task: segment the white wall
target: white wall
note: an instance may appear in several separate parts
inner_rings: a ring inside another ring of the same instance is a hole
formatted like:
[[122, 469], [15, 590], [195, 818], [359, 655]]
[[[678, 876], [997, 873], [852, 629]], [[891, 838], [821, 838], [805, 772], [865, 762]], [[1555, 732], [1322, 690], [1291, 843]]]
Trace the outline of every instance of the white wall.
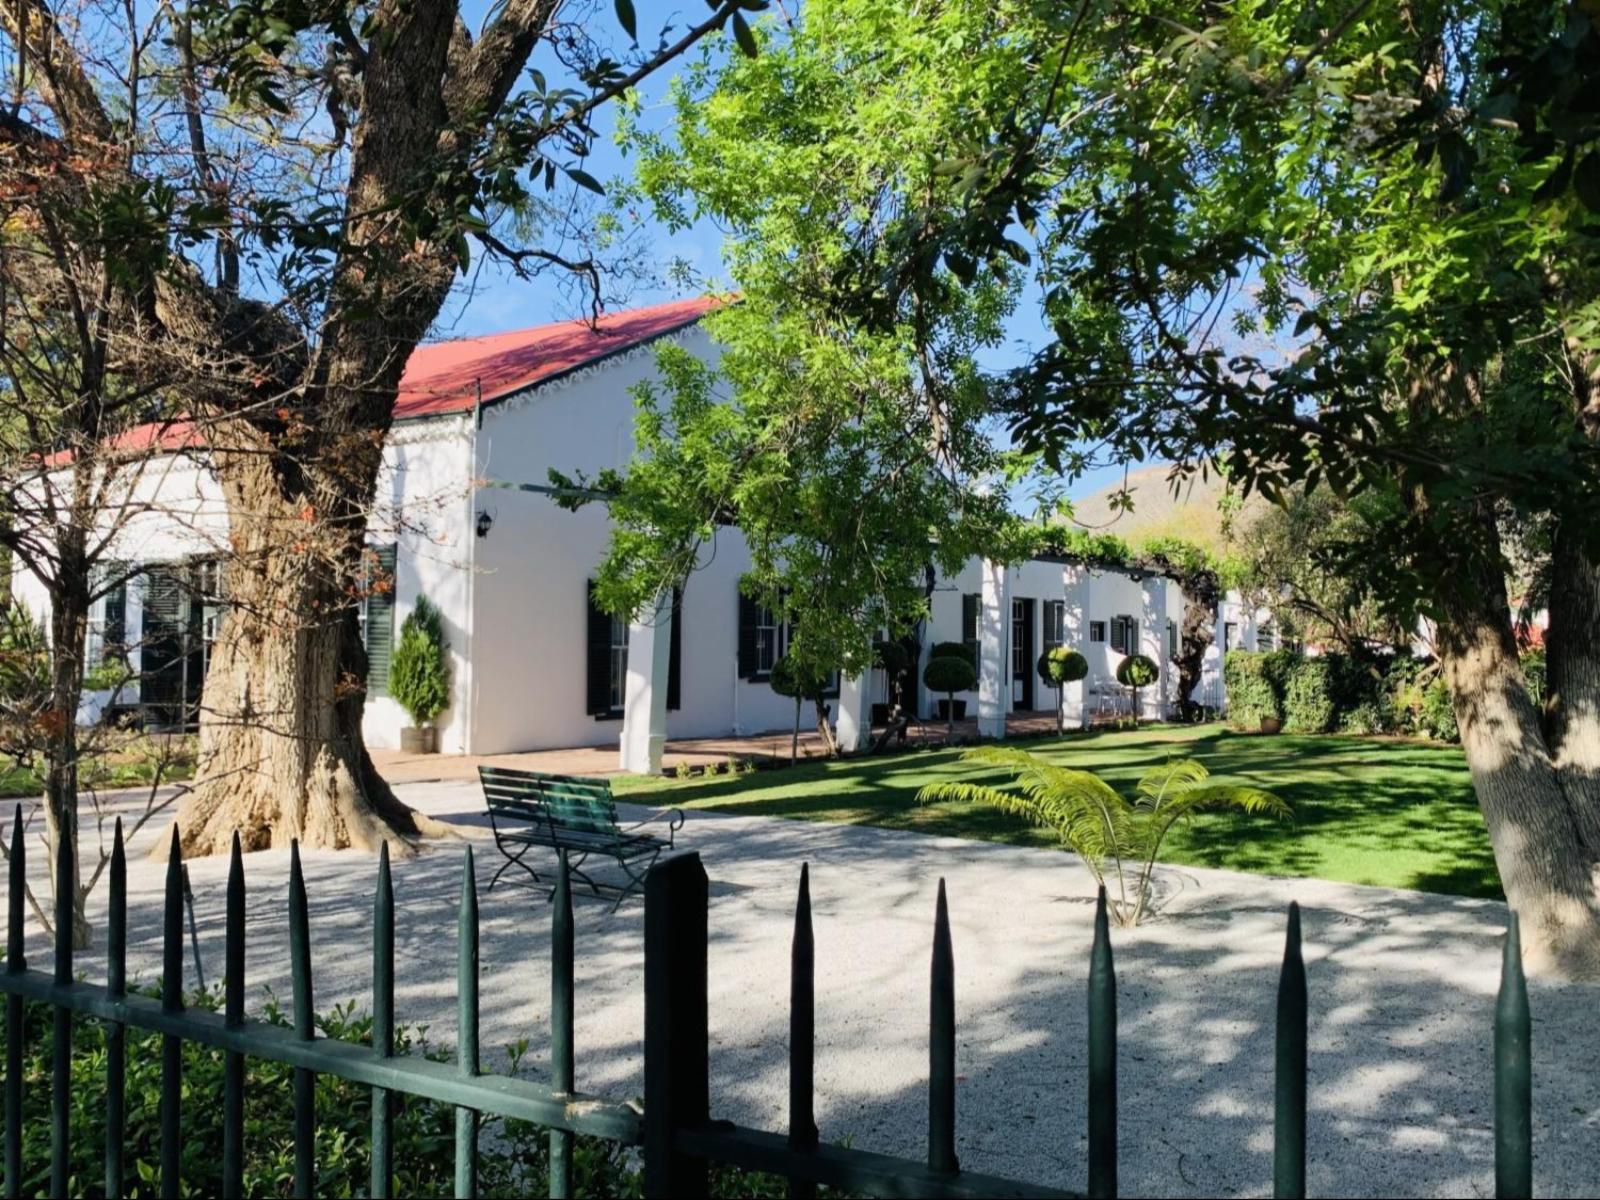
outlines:
[[[476, 494], [476, 508], [494, 518], [488, 537], [477, 539], [473, 635], [478, 651], [471, 684], [475, 718], [470, 747], [475, 754], [619, 742], [621, 719], [597, 719], [586, 712], [587, 584], [606, 549], [608, 521], [600, 505], [567, 512], [546, 495], [487, 487]], [[646, 346], [487, 410], [477, 442], [478, 474], [486, 480], [546, 485], [551, 467], [569, 474], [625, 466], [631, 456], [634, 403], [629, 388], [655, 374], [655, 354]], [[680, 707], [666, 716], [669, 737], [692, 737], [787, 728], [793, 721], [793, 702], [775, 695], [767, 684], [737, 679], [738, 579], [749, 567], [748, 552], [737, 530], [719, 529], [683, 590], [681, 643]], [[692, 328], [673, 336], [688, 348], [714, 362], [717, 350], [702, 330]]]

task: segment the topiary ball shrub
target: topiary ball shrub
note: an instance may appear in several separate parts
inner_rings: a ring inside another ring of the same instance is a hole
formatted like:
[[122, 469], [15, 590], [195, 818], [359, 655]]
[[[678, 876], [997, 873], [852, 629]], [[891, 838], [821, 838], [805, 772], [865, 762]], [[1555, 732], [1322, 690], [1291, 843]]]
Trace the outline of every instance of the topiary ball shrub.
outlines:
[[1066, 646], [1055, 646], [1041, 654], [1036, 665], [1037, 672], [1043, 681], [1057, 687], [1084, 679], [1089, 673], [1089, 663], [1081, 653]]
[[971, 689], [977, 684], [977, 673], [973, 665], [965, 655], [945, 655], [931, 658], [923, 669], [923, 683], [932, 691], [943, 693], [947, 696], [947, 730], [953, 736], [954, 718], [954, 693]]
[[1141, 654], [1126, 656], [1119, 664], [1116, 671], [1116, 679], [1120, 684], [1138, 689], [1147, 686], [1155, 682], [1159, 673], [1157, 665], [1148, 657]]
[[968, 662], [976, 673], [978, 666], [978, 653], [976, 648], [964, 642], [938, 642], [932, 648], [930, 654], [930, 661], [946, 657], [958, 657]]

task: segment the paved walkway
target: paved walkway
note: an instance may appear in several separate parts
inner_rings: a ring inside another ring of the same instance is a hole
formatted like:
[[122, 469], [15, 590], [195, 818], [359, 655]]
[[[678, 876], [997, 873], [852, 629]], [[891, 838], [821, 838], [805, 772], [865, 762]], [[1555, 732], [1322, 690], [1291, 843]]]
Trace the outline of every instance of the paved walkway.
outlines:
[[[371, 750], [372, 758], [383, 776], [393, 784], [475, 779], [480, 764], [565, 774], [602, 776], [620, 773], [617, 744], [608, 745], [494, 755], [409, 754], [396, 750]], [[780, 730], [755, 735], [671, 740], [666, 745], [663, 761], [667, 771], [683, 763], [693, 767], [733, 760], [788, 760], [791, 752], [791, 730]], [[1054, 713], [1032, 713], [1009, 716], [1007, 726], [1012, 736], [1049, 733], [1055, 729]], [[913, 725], [908, 734], [909, 742], [942, 742], [947, 736], [946, 724], [934, 721]], [[798, 744], [800, 757], [820, 757], [826, 752], [814, 727], [802, 730]], [[976, 720], [968, 719], [955, 723], [956, 737], [969, 739], [976, 736]]]
[[[959, 1157], [969, 1167], [1081, 1190], [1084, 1185], [1085, 1003], [1091, 880], [1080, 862], [1062, 853], [860, 827], [691, 813], [681, 841], [702, 854], [712, 880], [710, 984], [714, 1113], [782, 1130], [786, 1108], [787, 967], [798, 864], [812, 863], [817, 955], [817, 1112], [825, 1138], [917, 1158], [925, 1152], [928, 978], [935, 886], [947, 878], [957, 966]], [[1492, 1195], [1491, 1023], [1505, 908], [1494, 903], [1328, 883], [1176, 868], [1162, 872], [1163, 913], [1141, 930], [1113, 932], [1119, 992], [1123, 1195], [1220, 1196], [1270, 1194], [1274, 993], [1288, 900], [1302, 903], [1311, 989], [1310, 1194], [1347, 1196]], [[1600, 1078], [1594, 1070], [1597, 988], [1534, 989], [1535, 1185], [1541, 1196], [1593, 1195]], [[579, 1087], [623, 1100], [641, 1093], [641, 905], [578, 904], [577, 1029]], [[460, 846], [448, 842], [397, 866], [397, 1000], [402, 1020], [429, 1023], [435, 1044], [451, 1043]], [[487, 1057], [517, 1037], [529, 1036], [536, 1070], [548, 1063], [548, 905], [528, 892], [503, 888], [482, 895], [483, 1044]], [[307, 853], [317, 1004], [367, 1003], [373, 861], [361, 855]], [[266, 985], [287, 996], [286, 853], [248, 856], [250, 1006]], [[130, 857], [130, 972], [150, 980], [159, 972], [160, 865], [135, 848]], [[497, 865], [476, 789], [458, 782], [403, 787], [405, 800], [474, 830], [481, 890]], [[203, 959], [213, 979], [222, 962], [223, 860], [193, 861]], [[103, 962], [92, 952], [78, 960], [89, 979], [103, 979]], [[42, 939], [32, 938], [31, 961], [48, 963]]]

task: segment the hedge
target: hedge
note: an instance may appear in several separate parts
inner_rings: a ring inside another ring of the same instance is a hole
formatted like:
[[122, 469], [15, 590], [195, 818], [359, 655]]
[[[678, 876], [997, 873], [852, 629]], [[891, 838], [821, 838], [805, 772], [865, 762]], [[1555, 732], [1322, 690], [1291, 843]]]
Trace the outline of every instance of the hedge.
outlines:
[[[1263, 716], [1281, 718], [1287, 731], [1309, 733], [1336, 731], [1353, 734], [1393, 733], [1456, 742], [1460, 737], [1449, 690], [1432, 660], [1405, 655], [1359, 656], [1337, 653], [1311, 657], [1292, 651], [1255, 652], [1235, 650], [1224, 659], [1224, 680], [1228, 697], [1230, 722], [1240, 729], [1257, 729]], [[1543, 687], [1543, 658], [1531, 654], [1523, 662], [1530, 693], [1537, 698]]]

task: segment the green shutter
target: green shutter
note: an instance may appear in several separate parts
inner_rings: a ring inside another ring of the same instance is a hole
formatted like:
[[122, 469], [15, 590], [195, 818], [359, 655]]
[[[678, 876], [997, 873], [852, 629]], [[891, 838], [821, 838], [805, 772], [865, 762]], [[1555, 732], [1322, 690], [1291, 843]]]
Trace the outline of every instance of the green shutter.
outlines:
[[612, 713], [610, 701], [610, 665], [612, 626], [612, 618], [597, 605], [594, 599], [594, 583], [590, 579], [586, 583], [586, 713], [599, 719]]
[[394, 638], [394, 623], [397, 547], [393, 544], [369, 548], [369, 569], [372, 573], [366, 581], [366, 600], [365, 647], [368, 661], [367, 684], [369, 697], [386, 695]]
[[673, 590], [673, 598], [670, 634], [669, 665], [666, 706], [669, 711], [675, 711], [681, 708], [681, 659], [683, 588], [675, 586]]

